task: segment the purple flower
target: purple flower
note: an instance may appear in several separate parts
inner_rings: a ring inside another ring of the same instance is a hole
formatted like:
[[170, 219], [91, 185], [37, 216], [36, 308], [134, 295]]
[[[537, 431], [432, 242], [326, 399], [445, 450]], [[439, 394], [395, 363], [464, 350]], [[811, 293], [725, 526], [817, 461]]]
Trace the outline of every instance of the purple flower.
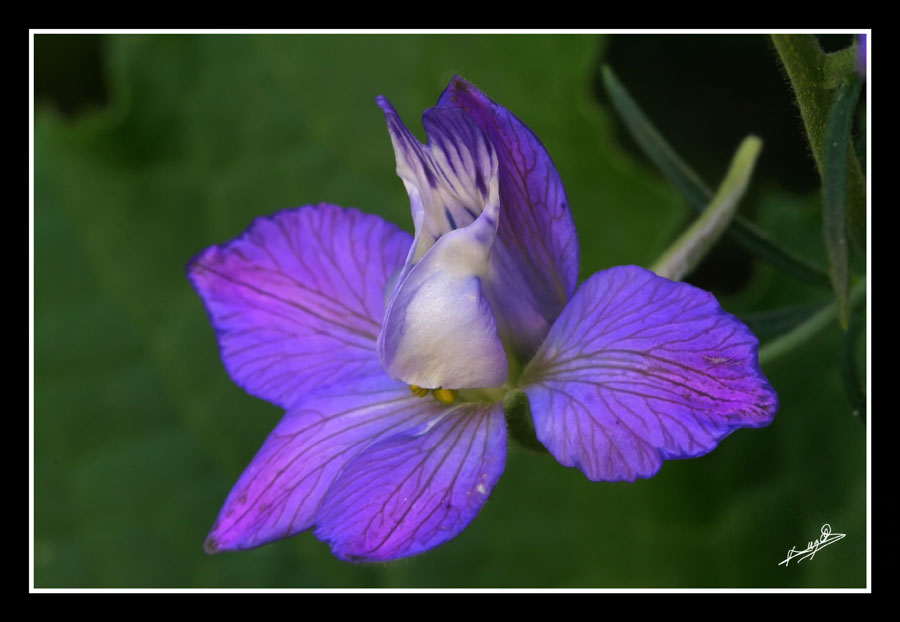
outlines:
[[627, 481], [654, 476], [664, 460], [704, 455], [735, 428], [766, 426], [774, 416], [778, 400], [757, 364], [757, 339], [738, 319], [722, 310], [711, 294], [631, 265], [595, 273], [577, 288], [578, 242], [562, 183], [542, 143], [520, 120], [458, 76], [422, 118], [429, 142], [423, 146], [409, 131], [388, 101], [379, 96], [395, 151], [398, 172], [410, 196], [415, 237], [376, 216], [327, 204], [297, 208], [256, 220], [240, 238], [204, 251], [188, 265], [189, 278], [207, 306], [229, 374], [247, 392], [286, 408], [286, 414], [231, 491], [205, 544], [208, 552], [251, 548], [310, 529], [342, 559], [356, 561], [388, 560], [422, 553], [455, 537], [474, 519], [504, 471], [507, 437], [503, 398], [520, 390], [528, 396], [537, 438], [562, 465], [580, 468], [590, 480]]

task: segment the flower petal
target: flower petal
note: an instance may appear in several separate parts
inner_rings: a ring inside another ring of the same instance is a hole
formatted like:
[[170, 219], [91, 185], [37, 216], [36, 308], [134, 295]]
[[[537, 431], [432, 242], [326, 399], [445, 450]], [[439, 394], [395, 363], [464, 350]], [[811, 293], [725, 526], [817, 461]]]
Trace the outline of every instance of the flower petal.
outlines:
[[386, 98], [379, 97], [395, 148], [397, 170], [409, 192], [417, 234], [389, 302], [378, 343], [380, 362], [393, 378], [428, 388], [499, 387], [507, 378], [507, 361], [489, 297], [482, 286], [496, 236], [499, 205], [496, 174], [497, 163], [492, 146], [474, 122], [464, 112], [449, 108], [432, 108], [422, 118], [430, 141], [424, 146], [410, 133]]
[[431, 108], [424, 113], [423, 122], [429, 142], [424, 146], [406, 127], [394, 108], [386, 98], [380, 96], [375, 100], [384, 112], [395, 153], [398, 175], [403, 181], [411, 200], [412, 213], [416, 232], [416, 243], [407, 263], [415, 264], [443, 234], [469, 225], [487, 208], [496, 209], [498, 202], [497, 159], [490, 141], [467, 114], [453, 108]]
[[310, 395], [288, 412], [268, 438], [229, 494], [205, 545], [208, 552], [253, 548], [274, 540], [287, 537], [312, 527], [321, 500], [341, 469], [374, 441], [438, 419], [449, 410], [434, 400], [414, 397], [406, 385], [392, 381], [383, 374], [346, 386], [332, 386]]
[[453, 408], [436, 424], [412, 433], [399, 434], [372, 445], [347, 466], [328, 491], [317, 518], [316, 536], [331, 545], [333, 553], [340, 558], [352, 561], [383, 561], [422, 553], [455, 537], [471, 522], [480, 510], [504, 470], [506, 455], [506, 431], [502, 404], [484, 405], [468, 404]]
[[486, 212], [471, 226], [444, 235], [413, 268], [398, 286], [387, 309], [383, 329], [378, 341], [379, 353], [383, 366], [392, 377], [426, 388], [471, 388], [500, 386], [506, 381], [508, 371], [506, 354], [497, 333], [497, 327], [490, 304], [484, 293], [480, 276], [489, 247], [485, 239], [493, 236]]
[[687, 284], [670, 282], [640, 267], [623, 266], [600, 272], [584, 282], [553, 326], [538, 353], [523, 372], [537, 436], [562, 465], [579, 467], [591, 480], [630, 480], [655, 475], [664, 459], [695, 457], [711, 451], [721, 439], [737, 428], [766, 426], [777, 411], [777, 397], [757, 365], [757, 338], [738, 319], [722, 310], [712, 295]]
[[[518, 329], [510, 332], [518, 336], [518, 349], [529, 355], [537, 348], [549, 328], [575, 290], [578, 275], [579, 251], [576, 231], [563, 185], [549, 155], [537, 136], [521, 121], [506, 109], [489, 98], [472, 84], [456, 75], [438, 100], [438, 106], [451, 106], [465, 111], [487, 135], [496, 151], [499, 162], [499, 181], [502, 206], [498, 235], [505, 254], [503, 275], [514, 269], [522, 274], [508, 279], [526, 284], [528, 288], [517, 295], [506, 295], [497, 297], [504, 307], [496, 312], [505, 322], [516, 325]], [[534, 328], [534, 317], [542, 317], [544, 321], [540, 330]]]
[[411, 242], [410, 235], [377, 217], [327, 204], [282, 211], [272, 216], [256, 220], [241, 237], [222, 245], [210, 247], [194, 258], [187, 268], [190, 281], [204, 301], [218, 337], [222, 358], [234, 381], [250, 393], [287, 408], [314, 388], [382, 372], [374, 349], [383, 318], [385, 282], [402, 264]]

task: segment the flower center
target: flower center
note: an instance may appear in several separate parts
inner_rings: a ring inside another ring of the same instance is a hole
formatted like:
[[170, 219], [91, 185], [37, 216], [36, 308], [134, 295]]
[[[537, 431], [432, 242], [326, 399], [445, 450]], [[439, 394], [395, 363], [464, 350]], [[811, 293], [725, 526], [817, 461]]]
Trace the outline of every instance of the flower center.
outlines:
[[484, 388], [448, 389], [440, 387], [433, 389], [429, 389], [413, 384], [409, 384], [410, 392], [417, 397], [425, 397], [430, 393], [437, 402], [448, 405], [458, 402], [465, 403], [473, 402], [478, 403], [492, 403], [503, 401], [509, 392], [516, 388], [522, 369], [521, 361], [507, 349], [506, 353], [508, 361], [509, 374], [507, 382], [500, 387]]
[[466, 389], [457, 389], [459, 390], [440, 388], [432, 389], [428, 389], [415, 385], [409, 385], [410, 392], [417, 397], [425, 397], [430, 393], [435, 400], [441, 404], [448, 405], [458, 402], [465, 403], [473, 402], [480, 403], [494, 403], [503, 400], [509, 389], [507, 387]]

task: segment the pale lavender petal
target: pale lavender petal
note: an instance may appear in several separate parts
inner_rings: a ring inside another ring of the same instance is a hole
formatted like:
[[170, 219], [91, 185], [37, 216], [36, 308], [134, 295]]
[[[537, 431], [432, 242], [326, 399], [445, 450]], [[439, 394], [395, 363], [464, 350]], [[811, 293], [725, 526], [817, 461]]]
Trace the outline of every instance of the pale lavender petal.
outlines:
[[205, 544], [206, 552], [247, 549], [296, 534], [313, 526], [315, 516], [324, 495], [342, 468], [375, 441], [438, 420], [448, 408], [431, 398], [421, 398], [411, 395], [408, 386], [392, 381], [382, 374], [347, 386], [332, 386], [310, 395], [288, 412], [270, 435], [231, 491]]
[[[465, 111], [487, 135], [496, 150], [499, 163], [499, 181], [502, 206], [498, 233], [499, 245], [505, 247], [504, 270], [508, 274], [511, 267], [522, 274], [511, 279], [528, 285], [517, 295], [513, 288], [496, 297], [504, 306], [496, 312], [507, 323], [519, 329], [509, 331], [518, 336], [516, 345], [520, 351], [530, 355], [540, 343], [551, 325], [575, 290], [578, 274], [579, 252], [576, 232], [563, 185], [548, 153], [536, 135], [514, 115], [462, 78], [455, 76], [439, 99], [438, 106], [451, 106]], [[534, 326], [536, 317], [544, 318], [539, 329]]]
[[695, 457], [711, 451], [721, 439], [739, 427], [763, 427], [771, 422], [777, 409], [777, 397], [757, 364], [757, 339], [744, 324], [721, 308], [712, 295], [687, 284], [671, 282], [637, 266], [623, 266], [597, 273], [583, 283], [552, 328], [539, 351], [523, 372], [537, 436], [562, 465], [578, 467], [592, 480], [628, 480], [655, 475], [664, 459]]
[[483, 285], [496, 235], [499, 205], [494, 151], [484, 134], [464, 112], [449, 108], [433, 108], [425, 113], [423, 122], [430, 140], [425, 147], [406, 128], [386, 98], [380, 97], [377, 102], [383, 108], [395, 150], [398, 172], [409, 192], [417, 234], [387, 307], [377, 349], [384, 369], [395, 379], [428, 388], [454, 388], [493, 387], [501, 385], [507, 378], [507, 360], [491, 304]]
[[487, 405], [467, 404], [453, 408], [435, 425], [385, 439], [373, 445], [351, 462], [336, 480], [323, 501], [317, 520], [316, 536], [330, 544], [335, 555], [348, 561], [383, 561], [422, 553], [455, 537], [470, 523], [481, 509], [504, 469], [506, 452], [506, 431], [502, 404]]
[[507, 378], [507, 359], [490, 304], [484, 293], [480, 275], [489, 251], [493, 230], [486, 211], [473, 225], [444, 235], [411, 270], [395, 291], [386, 313], [383, 329], [378, 341], [379, 355], [385, 370], [394, 378], [426, 388], [472, 388], [501, 386]]
[[382, 372], [374, 349], [383, 318], [385, 285], [390, 276], [401, 266], [412, 241], [409, 235], [378, 217], [326, 204], [282, 211], [272, 216], [255, 220], [243, 235], [228, 243], [206, 249], [187, 266], [189, 279], [203, 300], [217, 334], [223, 362], [236, 383], [250, 393], [287, 408], [312, 389]]

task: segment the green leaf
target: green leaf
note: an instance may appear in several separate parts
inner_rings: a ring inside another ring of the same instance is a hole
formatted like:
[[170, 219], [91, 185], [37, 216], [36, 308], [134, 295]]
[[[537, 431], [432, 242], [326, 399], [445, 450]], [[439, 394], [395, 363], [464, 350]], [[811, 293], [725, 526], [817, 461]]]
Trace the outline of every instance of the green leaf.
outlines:
[[823, 228], [830, 266], [830, 273], [835, 294], [840, 324], [846, 329], [849, 316], [849, 289], [850, 273], [847, 240], [847, 214], [846, 210], [848, 162], [851, 152], [850, 135], [853, 117], [860, 91], [860, 79], [852, 72], [845, 80], [836, 97], [827, 121], [823, 174], [823, 191], [824, 199]]
[[[691, 206], [700, 211], [704, 209], [713, 197], [712, 192], [700, 178], [677, 154], [647, 118], [615, 75], [611, 68], [604, 66], [602, 72], [604, 83], [615, 108], [630, 132], [647, 156], [660, 170], [683, 194]], [[728, 236], [756, 256], [797, 279], [822, 287], [830, 287], [828, 275], [818, 267], [773, 240], [751, 222], [736, 215], [726, 232]]]
[[862, 328], [865, 310], [862, 309], [852, 315], [842, 343], [841, 362], [840, 368], [842, 381], [847, 396], [852, 408], [853, 415], [859, 417], [861, 421], [865, 421], [867, 412], [866, 396], [861, 381], [861, 377], [857, 361], [859, 338], [863, 333]]
[[671, 280], [680, 280], [695, 268], [719, 238], [736, 214], [740, 200], [743, 196], [749, 183], [754, 167], [762, 146], [762, 141], [754, 136], [748, 136], [743, 141], [735, 153], [728, 171], [720, 187], [704, 212], [666, 251], [651, 268], [656, 273]]

